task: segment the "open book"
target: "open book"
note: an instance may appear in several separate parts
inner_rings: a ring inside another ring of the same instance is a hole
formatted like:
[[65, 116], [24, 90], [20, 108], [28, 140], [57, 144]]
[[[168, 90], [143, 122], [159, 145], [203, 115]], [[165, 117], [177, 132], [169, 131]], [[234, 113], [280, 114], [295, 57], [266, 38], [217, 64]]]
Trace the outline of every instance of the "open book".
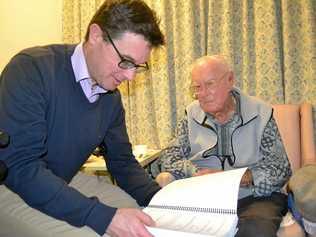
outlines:
[[177, 180], [169, 184], [156, 193], [148, 205], [143, 211], [150, 215], [156, 222], [156, 227], [148, 227], [149, 231], [156, 237], [181, 237], [198, 237], [206, 236], [227, 237], [234, 236], [237, 231], [236, 227], [238, 222], [237, 211], [238, 192], [241, 179], [247, 168], [243, 168], [233, 170], [189, 178], [185, 179]]

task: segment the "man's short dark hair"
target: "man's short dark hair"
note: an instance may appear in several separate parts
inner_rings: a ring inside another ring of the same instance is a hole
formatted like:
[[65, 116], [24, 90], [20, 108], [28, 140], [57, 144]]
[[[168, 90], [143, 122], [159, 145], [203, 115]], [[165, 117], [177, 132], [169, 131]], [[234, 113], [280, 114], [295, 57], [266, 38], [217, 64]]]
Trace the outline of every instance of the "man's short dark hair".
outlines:
[[90, 21], [87, 32], [85, 36], [85, 40], [87, 41], [89, 36], [89, 26], [95, 23], [101, 28], [103, 32], [107, 31], [113, 39], [118, 39], [124, 32], [129, 32], [142, 35], [153, 47], [157, 47], [164, 44], [164, 37], [159, 27], [159, 21], [156, 14], [153, 10], [149, 8], [147, 4], [140, 0], [106, 0], [101, 6]]

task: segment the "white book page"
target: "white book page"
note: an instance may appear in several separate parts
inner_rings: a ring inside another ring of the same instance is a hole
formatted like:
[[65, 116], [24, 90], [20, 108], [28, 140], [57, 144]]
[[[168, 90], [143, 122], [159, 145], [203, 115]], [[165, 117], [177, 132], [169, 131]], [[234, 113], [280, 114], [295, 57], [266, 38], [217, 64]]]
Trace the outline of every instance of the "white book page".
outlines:
[[[149, 205], [167, 206], [176, 207], [203, 208], [213, 208], [237, 211], [238, 191], [241, 178], [247, 168], [233, 170], [195, 177], [175, 181], [169, 184], [159, 191], [152, 199]], [[158, 228], [188, 232], [220, 236], [232, 236], [234, 235], [238, 219], [237, 214], [216, 214], [205, 212], [177, 210], [171, 210], [167, 208], [155, 208], [147, 207], [143, 210], [150, 215], [155, 221]]]
[[217, 236], [206, 235], [191, 233], [179, 231], [175, 231], [171, 230], [157, 228], [151, 227], [146, 227], [149, 231], [150, 233], [156, 237], [215, 237]]

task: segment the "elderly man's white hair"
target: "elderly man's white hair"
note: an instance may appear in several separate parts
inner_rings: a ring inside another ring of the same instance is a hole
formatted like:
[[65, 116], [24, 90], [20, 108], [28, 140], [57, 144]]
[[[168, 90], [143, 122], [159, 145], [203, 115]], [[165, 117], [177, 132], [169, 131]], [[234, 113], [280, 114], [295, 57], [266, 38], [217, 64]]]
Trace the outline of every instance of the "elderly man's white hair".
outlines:
[[196, 66], [206, 64], [204, 63], [215, 62], [219, 64], [217, 65], [222, 65], [220, 66], [224, 68], [223, 69], [228, 71], [232, 71], [232, 69], [228, 61], [224, 55], [207, 55], [199, 58], [194, 61], [191, 66], [191, 72]]

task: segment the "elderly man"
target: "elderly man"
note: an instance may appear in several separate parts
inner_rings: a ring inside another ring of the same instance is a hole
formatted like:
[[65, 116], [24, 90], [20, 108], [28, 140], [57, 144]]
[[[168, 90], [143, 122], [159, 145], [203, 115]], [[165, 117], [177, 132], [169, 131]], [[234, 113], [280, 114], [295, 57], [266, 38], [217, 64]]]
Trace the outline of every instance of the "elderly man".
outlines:
[[220, 56], [205, 56], [200, 58], [193, 64], [191, 90], [196, 99], [187, 107], [185, 117], [178, 123], [175, 139], [162, 155], [161, 160], [162, 173], [157, 176], [156, 180], [162, 186], [176, 179], [200, 175], [243, 167], [249, 167], [242, 179], [239, 192], [238, 211], [239, 219], [237, 236], [242, 237], [262, 236], [269, 237], [275, 236], [282, 218], [286, 211], [286, 196], [281, 193], [281, 189], [291, 175], [290, 165], [273, 115], [273, 110], [271, 106], [255, 98], [246, 95], [234, 86], [234, 75], [227, 62]]
[[[145, 226], [154, 225], [153, 220], [139, 209], [127, 207], [137, 207], [135, 200], [141, 205], [146, 205], [154, 194], [160, 189], [159, 185], [149, 178], [147, 174], [134, 158], [126, 130], [124, 112], [118, 87], [124, 80], [134, 80], [136, 73], [149, 69], [147, 61], [153, 48], [158, 47], [164, 43], [164, 37], [159, 28], [159, 22], [154, 12], [141, 0], [106, 0], [96, 13], [89, 24], [84, 42], [76, 45], [50, 45], [26, 49], [16, 55], [2, 71], [0, 83], [0, 130], [6, 131], [11, 136], [11, 144], [6, 148], [0, 150], [0, 158], [8, 168], [8, 175], [1, 188], [0, 211], [0, 236], [42, 236], [95, 236], [106, 235], [126, 237], [151, 237]], [[107, 167], [117, 182], [118, 186], [107, 184], [93, 188], [88, 178], [81, 175], [74, 177], [92, 152], [99, 145], [106, 147]], [[84, 194], [80, 189], [86, 185], [89, 190]], [[125, 205], [117, 205], [119, 200], [125, 200]]]

